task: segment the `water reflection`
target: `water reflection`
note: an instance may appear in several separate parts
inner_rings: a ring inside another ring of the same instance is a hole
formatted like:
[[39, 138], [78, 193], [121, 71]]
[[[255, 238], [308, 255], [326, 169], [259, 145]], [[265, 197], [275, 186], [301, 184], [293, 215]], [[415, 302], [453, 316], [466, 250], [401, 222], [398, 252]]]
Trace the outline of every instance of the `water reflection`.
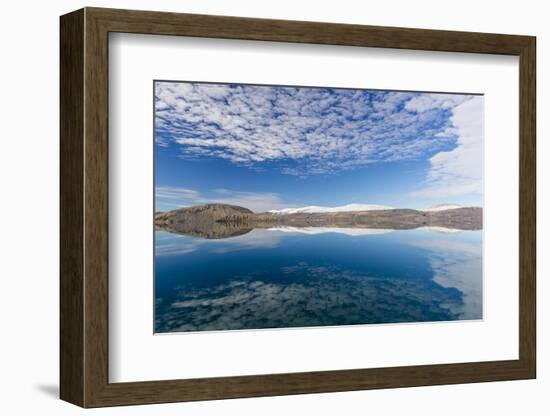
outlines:
[[155, 332], [164, 332], [274, 328], [409, 322], [444, 321], [464, 319], [480, 319], [482, 315], [481, 231], [470, 231], [453, 234], [444, 234], [428, 230], [396, 231], [353, 235], [327, 230], [319, 234], [315, 230], [259, 229], [242, 235], [221, 240], [207, 240], [161, 232], [156, 232], [156, 281]]
[[451, 310], [462, 319], [479, 319], [482, 315], [482, 260], [479, 246], [475, 244], [461, 241], [454, 241], [438, 239], [426, 240], [415, 242], [416, 246], [425, 248], [430, 251], [429, 258], [434, 274], [433, 281], [444, 287], [450, 287], [458, 289], [462, 294], [462, 303], [450, 306]]

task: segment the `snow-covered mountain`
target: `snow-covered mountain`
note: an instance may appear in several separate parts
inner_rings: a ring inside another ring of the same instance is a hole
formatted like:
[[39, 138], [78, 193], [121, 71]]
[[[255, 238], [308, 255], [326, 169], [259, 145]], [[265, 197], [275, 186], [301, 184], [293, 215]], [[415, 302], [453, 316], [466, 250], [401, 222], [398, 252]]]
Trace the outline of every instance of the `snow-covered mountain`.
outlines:
[[298, 208], [287, 208], [279, 210], [270, 210], [269, 213], [280, 214], [310, 213], [319, 213], [342, 212], [364, 211], [381, 210], [386, 210], [393, 209], [393, 207], [380, 205], [364, 204], [348, 204], [343, 206], [331, 207], [313, 206], [309, 206]]
[[462, 206], [457, 204], [440, 204], [442, 205], [438, 205], [430, 207], [425, 209], [421, 209], [421, 211], [430, 212], [434, 212], [447, 210], [454, 209], [462, 208]]
[[[279, 210], [270, 210], [269, 213], [280, 214], [311, 213], [320, 213], [343, 212], [363, 211], [382, 210], [387, 210], [394, 209], [394, 207], [381, 205], [369, 204], [348, 204], [335, 207], [311, 206], [295, 208], [287, 208]], [[419, 211], [430, 212], [434, 212], [462, 208], [462, 206], [457, 204], [442, 204], [423, 209], [419, 209]]]

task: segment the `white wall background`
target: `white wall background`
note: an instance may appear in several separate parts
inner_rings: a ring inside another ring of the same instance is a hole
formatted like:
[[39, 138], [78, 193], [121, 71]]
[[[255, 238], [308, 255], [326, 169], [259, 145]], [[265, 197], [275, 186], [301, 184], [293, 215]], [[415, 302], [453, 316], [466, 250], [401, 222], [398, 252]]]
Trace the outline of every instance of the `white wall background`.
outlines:
[[0, 79], [2, 83], [0, 106], [1, 133], [0, 170], [0, 188], [3, 196], [0, 205], [0, 315], [2, 334], [0, 345], [0, 409], [3, 414], [40, 414], [73, 415], [85, 411], [58, 400], [58, 77], [58, 16], [83, 6], [96, 6], [303, 20], [536, 35], [538, 39], [538, 193], [539, 230], [538, 235], [539, 375], [538, 380], [297, 396], [90, 410], [88, 414], [117, 415], [160, 415], [164, 414], [193, 415], [270, 415], [312, 413], [320, 415], [344, 414], [375, 414], [444, 415], [487, 414], [508, 415], [519, 414], [546, 415], [550, 406], [547, 396], [550, 385], [550, 362], [545, 355], [548, 333], [541, 330], [546, 323], [544, 301], [550, 302], [550, 294], [543, 275], [543, 241], [549, 238], [550, 228], [540, 214], [549, 207], [542, 190], [550, 171], [542, 165], [550, 162], [550, 147], [544, 142], [542, 126], [545, 118], [545, 103], [550, 101], [545, 62], [550, 55], [550, 29], [544, 2], [533, 0], [513, 1], [470, 1], [447, 3], [435, 0], [368, 2], [350, 0], [318, 1], [279, 0], [275, 1], [232, 0], [223, 2], [212, 0], [160, 0], [82, 1], [54, 0], [47, 2], [19, 0], [5, 3], [0, 16], [1, 48]]

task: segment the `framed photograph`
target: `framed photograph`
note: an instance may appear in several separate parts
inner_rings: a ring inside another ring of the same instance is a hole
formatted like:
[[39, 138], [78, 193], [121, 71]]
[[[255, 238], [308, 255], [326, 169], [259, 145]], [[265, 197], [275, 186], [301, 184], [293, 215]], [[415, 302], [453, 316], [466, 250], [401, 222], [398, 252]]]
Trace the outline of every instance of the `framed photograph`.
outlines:
[[61, 211], [60, 398], [83, 407], [93, 407], [526, 379], [536, 377], [535, 288], [536, 215], [535, 140], [535, 37], [91, 8], [82, 9], [61, 17]]

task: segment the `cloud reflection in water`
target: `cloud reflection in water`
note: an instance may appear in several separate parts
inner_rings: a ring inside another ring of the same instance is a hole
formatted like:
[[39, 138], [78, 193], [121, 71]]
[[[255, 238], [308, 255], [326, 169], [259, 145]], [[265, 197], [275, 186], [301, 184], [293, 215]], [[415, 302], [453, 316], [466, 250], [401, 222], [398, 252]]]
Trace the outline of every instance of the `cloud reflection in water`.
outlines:
[[311, 266], [303, 262], [290, 267], [281, 268], [280, 273], [292, 279], [292, 283], [282, 283], [266, 282], [243, 276], [217, 286], [190, 290], [182, 290], [171, 304], [162, 306], [156, 322], [158, 332], [294, 327], [378, 323], [453, 320], [458, 318], [452, 310], [460, 307], [461, 299], [458, 290], [444, 288], [430, 281], [380, 278], [361, 275], [333, 267]]
[[[155, 332], [204, 331], [411, 322], [446, 321], [482, 318], [481, 244], [467, 234], [445, 235], [426, 230], [397, 232], [359, 236], [327, 234], [309, 235], [284, 231], [258, 229], [244, 235], [218, 240], [208, 240], [157, 233], [157, 262], [172, 261], [183, 274], [168, 285], [163, 296], [157, 292], [155, 311]], [[201, 263], [204, 276], [194, 280], [189, 278], [197, 274], [185, 268], [204, 255], [207, 263]], [[340, 253], [352, 251], [362, 257], [356, 258], [363, 269], [355, 268], [343, 261]], [[297, 261], [282, 263], [265, 263], [265, 258], [288, 258], [289, 254]], [[425, 264], [427, 274], [417, 274], [418, 264]], [[401, 263], [397, 272], [387, 267], [393, 263]], [[229, 272], [228, 262], [239, 264]], [[216, 273], [223, 275], [222, 279], [208, 278]], [[377, 249], [383, 254], [379, 260], [373, 251]], [[381, 274], [377, 260], [383, 265]]]
[[434, 273], [433, 281], [445, 288], [456, 288], [463, 294], [463, 302], [458, 305], [448, 305], [449, 309], [463, 319], [480, 319], [482, 315], [482, 259], [480, 246], [466, 242], [438, 239], [434, 240], [424, 240], [412, 243], [418, 247], [424, 248], [430, 251], [429, 259]]

